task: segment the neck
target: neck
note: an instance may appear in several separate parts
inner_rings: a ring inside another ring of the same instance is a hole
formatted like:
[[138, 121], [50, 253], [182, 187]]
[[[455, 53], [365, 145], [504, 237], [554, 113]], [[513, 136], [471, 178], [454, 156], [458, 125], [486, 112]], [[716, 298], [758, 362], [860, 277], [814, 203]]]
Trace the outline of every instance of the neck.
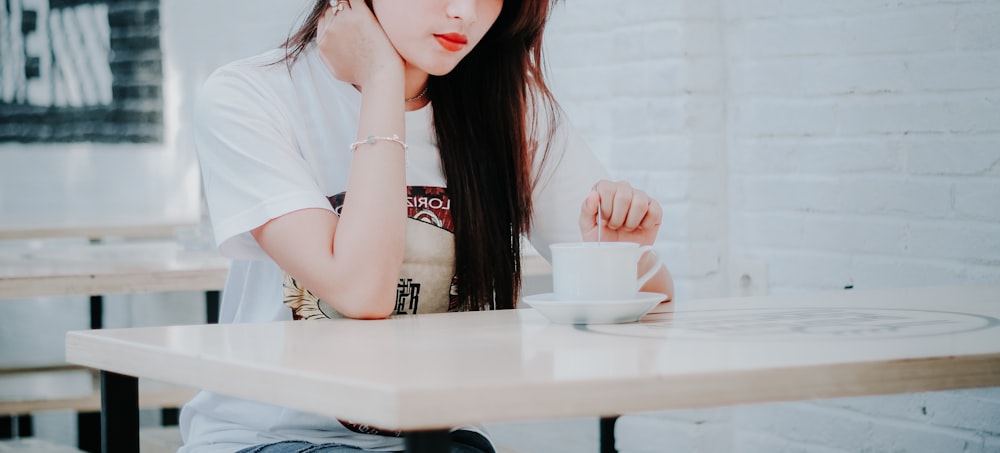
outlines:
[[[425, 88], [429, 77], [427, 73], [407, 63], [405, 67], [405, 84], [404, 91], [406, 98], [410, 98], [418, 96]], [[422, 106], [427, 102], [426, 97], [419, 99], [407, 103], [408, 105], [412, 104]]]

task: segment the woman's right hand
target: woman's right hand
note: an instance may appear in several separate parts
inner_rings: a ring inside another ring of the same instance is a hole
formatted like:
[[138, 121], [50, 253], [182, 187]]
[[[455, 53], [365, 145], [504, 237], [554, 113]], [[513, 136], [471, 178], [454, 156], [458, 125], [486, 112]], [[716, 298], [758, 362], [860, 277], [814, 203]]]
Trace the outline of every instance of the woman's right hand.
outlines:
[[[317, 43], [321, 58], [337, 79], [362, 87], [369, 83], [376, 75], [393, 74], [396, 70], [401, 77], [404, 62], [389, 40], [373, 13], [368, 7], [364, 0], [339, 0], [343, 4], [343, 9], [339, 11], [332, 6], [328, 7], [317, 25]], [[337, 4], [338, 0], [332, 0], [333, 5]]]

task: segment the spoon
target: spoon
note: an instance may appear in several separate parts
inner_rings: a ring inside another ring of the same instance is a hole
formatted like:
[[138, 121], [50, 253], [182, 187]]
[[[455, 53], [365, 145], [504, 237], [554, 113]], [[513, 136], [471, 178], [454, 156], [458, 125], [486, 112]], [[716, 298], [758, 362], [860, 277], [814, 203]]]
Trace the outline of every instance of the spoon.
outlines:
[[598, 205], [597, 216], [597, 240], [599, 246], [602, 241], [602, 214], [600, 201]]

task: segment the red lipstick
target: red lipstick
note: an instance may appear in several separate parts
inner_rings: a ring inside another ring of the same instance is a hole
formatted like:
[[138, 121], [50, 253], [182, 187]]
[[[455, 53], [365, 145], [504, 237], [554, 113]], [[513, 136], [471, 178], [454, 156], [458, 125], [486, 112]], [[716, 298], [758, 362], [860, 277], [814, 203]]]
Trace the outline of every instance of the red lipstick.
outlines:
[[440, 45], [446, 50], [452, 52], [456, 52], [464, 48], [468, 41], [465, 35], [458, 33], [447, 33], [445, 34], [436, 34], [434, 35]]

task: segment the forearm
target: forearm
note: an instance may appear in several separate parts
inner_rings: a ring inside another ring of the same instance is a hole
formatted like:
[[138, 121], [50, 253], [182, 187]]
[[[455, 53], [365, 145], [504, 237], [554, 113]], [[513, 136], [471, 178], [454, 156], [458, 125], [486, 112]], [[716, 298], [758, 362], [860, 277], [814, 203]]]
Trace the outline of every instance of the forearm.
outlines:
[[[295, 211], [275, 218], [253, 231], [254, 238], [277, 264], [311, 292], [345, 316], [353, 318], [382, 318], [391, 314], [405, 243], [405, 158], [403, 149], [398, 143], [380, 140], [373, 144], [360, 145], [354, 153], [349, 174], [344, 205], [339, 218], [330, 211], [315, 209]], [[391, 81], [370, 87], [363, 95], [358, 136], [362, 138], [372, 135], [383, 136], [397, 134], [403, 139], [405, 115], [402, 103], [402, 81]]]
[[368, 137], [397, 137], [405, 142], [405, 64], [365, 2], [354, 2], [349, 6], [325, 7], [316, 25], [316, 42], [319, 56], [335, 78], [360, 88], [362, 95], [358, 130], [355, 140], [359, 142], [352, 155], [343, 206], [338, 216], [326, 210], [308, 209], [283, 215], [254, 230], [254, 236], [269, 255], [304, 287], [345, 316], [355, 318], [381, 318], [391, 314], [395, 304], [395, 292], [405, 248], [406, 221], [405, 152], [400, 144], [390, 140], [375, 140], [369, 143]]
[[659, 270], [644, 284], [640, 291], [667, 294], [667, 300], [673, 300], [675, 291], [672, 276], [666, 266], [662, 264], [656, 264], [657, 260], [648, 253], [640, 261], [639, 266], [638, 275], [643, 275], [655, 264], [659, 266]]
[[[405, 248], [406, 194], [405, 171], [405, 151], [400, 144], [386, 140], [377, 140], [373, 143], [360, 144], [354, 151], [344, 204], [334, 238], [332, 250], [335, 264], [350, 279], [341, 282], [340, 292], [347, 298], [335, 293], [334, 307], [359, 317], [385, 317], [392, 311], [396, 286]], [[371, 136], [397, 136], [405, 142], [405, 116], [402, 74], [387, 74], [363, 90], [357, 141], [362, 141]]]

